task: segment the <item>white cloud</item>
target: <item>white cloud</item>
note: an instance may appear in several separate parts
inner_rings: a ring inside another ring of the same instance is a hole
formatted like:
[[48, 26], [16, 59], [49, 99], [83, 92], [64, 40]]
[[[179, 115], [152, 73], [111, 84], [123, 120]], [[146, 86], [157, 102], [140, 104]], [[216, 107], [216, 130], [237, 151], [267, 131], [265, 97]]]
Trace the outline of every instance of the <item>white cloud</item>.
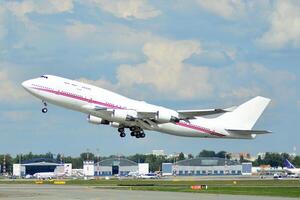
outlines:
[[[202, 99], [219, 98], [225, 100], [236, 98], [242, 100], [246, 100], [255, 96], [259, 95], [275, 97], [279, 100], [285, 100], [295, 95], [294, 83], [296, 76], [284, 70], [271, 69], [256, 63], [237, 63], [232, 66], [218, 68], [190, 65], [184, 62], [195, 54], [201, 54], [206, 50], [202, 50], [199, 42], [190, 40], [174, 41], [163, 39], [156, 40], [146, 42], [143, 48], [143, 52], [146, 57], [146, 61], [138, 64], [123, 64], [118, 67], [116, 73], [116, 82], [114, 83], [104, 79], [93, 81], [85, 79], [80, 79], [86, 82], [119, 92], [125, 95], [140, 98], [179, 99], [191, 100], [198, 99]], [[287, 96], [282, 96], [283, 91]]]
[[246, 4], [244, 1], [240, 0], [197, 0], [197, 3], [204, 9], [210, 12], [220, 16], [226, 19], [235, 19], [239, 17], [244, 15], [246, 10]]
[[134, 54], [134, 53], [119, 51], [114, 51], [116, 52], [107, 53], [101, 54], [103, 55], [98, 55], [89, 59], [91, 61], [98, 62], [106, 60], [112, 61], [110, 60], [116, 61], [120, 61], [129, 60], [134, 61], [138, 60], [138, 55]]
[[106, 11], [111, 13], [115, 16], [121, 18], [130, 19], [134, 18], [139, 19], [147, 19], [155, 17], [161, 14], [161, 11], [158, 10], [149, 4], [147, 0], [113, 0], [115, 1], [107, 0], [90, 0], [89, 2], [93, 5], [94, 5]]
[[0, 40], [6, 36], [7, 32], [6, 26], [5, 25], [5, 10], [4, 8], [0, 6]]
[[[136, 90], [144, 94], [137, 96], [159, 96], [159, 98], [178, 98], [185, 99], [204, 98], [209, 96], [213, 93], [213, 88], [209, 80], [211, 75], [209, 68], [192, 66], [184, 63], [191, 55], [200, 53], [201, 51], [200, 42], [186, 40], [182, 41], [173, 41], [160, 39], [158, 40], [146, 43], [143, 48], [143, 52], [147, 58], [144, 63], [133, 65], [120, 65], [117, 71], [117, 82], [113, 84], [102, 79], [95, 81], [84, 80], [101, 86], [105, 85], [111, 89], [118, 90], [130, 95], [139, 93]], [[143, 91], [141, 92], [140, 87], [143, 87]]]
[[[155, 41], [160, 38], [150, 32], [139, 30], [134, 29], [121, 24], [108, 23], [104, 23], [100, 25], [88, 24], [83, 23], [78, 21], [72, 21], [69, 25], [65, 26], [64, 31], [66, 35], [69, 39], [75, 41], [74, 44], [80, 44], [82, 48], [87, 46], [91, 49], [101, 49], [102, 47], [108, 49], [118, 49], [117, 52], [126, 52], [130, 51], [131, 53], [141, 49], [144, 44], [149, 41]], [[123, 53], [122, 54], [115, 52], [113, 56], [114, 58], [130, 56]]]
[[300, 2], [296, 0], [286, 0], [284, 1], [277, 1], [274, 9], [271, 13], [269, 17], [270, 29], [265, 33], [262, 36], [258, 41], [258, 43], [266, 47], [275, 48], [281, 48], [287, 46], [285, 45], [290, 45], [299, 49], [300, 45], [300, 11], [299, 13], [300, 7]]
[[21, 17], [29, 13], [34, 12], [41, 14], [52, 14], [64, 12], [68, 12], [72, 11], [73, 7], [73, 1], [71, 0], [41, 0], [37, 1], [29, 0], [25, 0], [20, 2], [14, 1], [10, 1], [6, 4], [7, 8], [11, 11], [16, 15]]
[[76, 21], [75, 21], [71, 24], [65, 27], [65, 34], [71, 39], [75, 40], [85, 38], [89, 38], [89, 36], [101, 31], [96, 25], [90, 24], [84, 24], [80, 22]]
[[29, 119], [32, 113], [28, 111], [6, 111], [1, 113], [1, 117], [5, 119], [6, 120], [7, 120], [15, 122], [23, 121]]
[[4, 70], [0, 70], [0, 102], [8, 102], [20, 100], [22, 98], [26, 96], [26, 94], [24, 90], [22, 89], [21, 85], [16, 85], [18, 84], [13, 81], [12, 82], [11, 76], [8, 72]]

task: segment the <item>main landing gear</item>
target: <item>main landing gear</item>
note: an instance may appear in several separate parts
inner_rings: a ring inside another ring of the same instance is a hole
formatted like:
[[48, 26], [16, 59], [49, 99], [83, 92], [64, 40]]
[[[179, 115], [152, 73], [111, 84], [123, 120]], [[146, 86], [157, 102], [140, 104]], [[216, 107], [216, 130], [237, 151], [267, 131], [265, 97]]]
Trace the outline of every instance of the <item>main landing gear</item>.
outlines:
[[120, 137], [122, 137], [122, 138], [126, 136], [125, 129], [123, 128], [118, 128], [118, 132], [120, 133]]
[[[146, 135], [145, 134], [143, 130], [139, 127], [131, 127], [129, 128], [131, 132], [130, 134], [132, 137], [141, 138], [145, 138]], [[119, 129], [118, 127], [118, 132], [120, 133], [120, 137], [122, 137], [122, 138], [126, 136], [125, 129], [124, 127], [120, 127]]]
[[131, 135], [132, 136], [138, 138], [145, 138], [146, 135], [145, 134], [143, 130], [139, 127], [130, 127]]
[[47, 113], [48, 112], [47, 105], [47, 104], [44, 100], [43, 102], [44, 106], [45, 106], [42, 110], [43, 113]]

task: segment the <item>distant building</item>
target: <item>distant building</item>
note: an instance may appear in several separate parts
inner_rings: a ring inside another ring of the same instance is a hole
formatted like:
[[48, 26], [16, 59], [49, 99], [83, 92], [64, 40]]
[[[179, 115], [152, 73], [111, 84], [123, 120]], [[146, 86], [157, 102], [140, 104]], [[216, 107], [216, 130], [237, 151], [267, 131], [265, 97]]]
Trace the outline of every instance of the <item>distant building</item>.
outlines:
[[104, 160], [94, 164], [94, 169], [95, 167], [94, 174], [96, 176], [108, 176], [119, 175], [124, 176], [130, 173], [131, 172], [148, 173], [149, 171], [149, 164], [147, 163], [137, 163], [127, 159], [123, 158], [110, 158], [105, 160]]
[[13, 164], [13, 175], [15, 176], [19, 176], [34, 175], [35, 173], [44, 172], [53, 172], [57, 169], [59, 169], [60, 173], [64, 173], [67, 175], [71, 175], [72, 173], [72, 164], [70, 163], [60, 163], [53, 159], [41, 158], [36, 158], [38, 159], [27, 160], [29, 161], [24, 161], [20, 164]]
[[162, 174], [165, 175], [193, 176], [208, 175], [246, 175], [251, 174], [252, 163], [243, 163], [241, 164], [237, 161], [230, 160], [222, 158], [214, 157], [199, 157], [192, 159], [184, 160], [174, 163], [175, 164], [169, 163], [162, 163]]
[[83, 175], [86, 176], [94, 176], [94, 169], [95, 171], [94, 161], [83, 161]]

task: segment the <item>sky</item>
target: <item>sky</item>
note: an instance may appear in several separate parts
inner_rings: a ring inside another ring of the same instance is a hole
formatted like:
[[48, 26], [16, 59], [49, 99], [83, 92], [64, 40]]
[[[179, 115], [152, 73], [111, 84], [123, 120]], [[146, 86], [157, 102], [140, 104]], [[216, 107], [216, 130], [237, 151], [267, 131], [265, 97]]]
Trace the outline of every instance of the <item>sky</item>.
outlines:
[[[163, 149], [167, 153], [181, 152], [196, 154], [205, 149], [217, 151], [224, 150], [230, 152], [249, 152], [254, 155], [259, 152], [293, 152], [300, 153], [299, 117], [300, 113], [300, 36], [300, 2], [296, 0], [262, 0], [258, 1], [238, 0], [190, 0], [186, 1], [174, 0], [40, 0], [0, 0], [0, 153], [9, 153], [14, 154], [31, 152], [38, 153], [52, 152], [68, 155], [77, 155], [84, 151], [95, 152], [99, 148], [100, 155], [148, 153], [155, 149]], [[272, 102], [254, 128], [271, 130], [273, 134], [261, 136], [254, 140], [230, 140], [218, 139], [186, 138], [147, 131], [145, 139], [137, 139], [132, 137], [120, 138], [115, 128], [89, 124], [84, 114], [49, 105], [47, 115], [41, 112], [42, 105], [41, 101], [29, 95], [20, 85], [22, 81], [37, 77], [44, 74], [50, 74], [83, 81], [102, 87], [132, 98], [145, 101], [174, 109], [188, 109], [221, 108], [238, 105], [257, 95], [271, 98]]]

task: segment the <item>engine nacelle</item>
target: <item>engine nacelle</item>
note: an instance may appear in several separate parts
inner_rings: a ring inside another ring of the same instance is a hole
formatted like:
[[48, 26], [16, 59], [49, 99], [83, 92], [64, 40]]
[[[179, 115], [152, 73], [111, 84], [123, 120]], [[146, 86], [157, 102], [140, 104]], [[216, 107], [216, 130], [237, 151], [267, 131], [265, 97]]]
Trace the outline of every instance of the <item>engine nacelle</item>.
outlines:
[[157, 111], [156, 117], [155, 120], [161, 123], [175, 122], [179, 122], [179, 118], [177, 116], [173, 116], [170, 112], [163, 110], [159, 110], [161, 111]]
[[87, 121], [90, 123], [99, 125], [100, 124], [108, 125], [109, 123], [109, 121], [107, 120], [105, 120], [101, 118], [91, 115], [88, 115]]
[[131, 121], [137, 118], [137, 112], [133, 110], [125, 110], [117, 109], [113, 111], [112, 116], [113, 121]]
[[120, 123], [116, 122], [111, 122], [110, 125], [115, 128], [119, 128], [120, 127]]

